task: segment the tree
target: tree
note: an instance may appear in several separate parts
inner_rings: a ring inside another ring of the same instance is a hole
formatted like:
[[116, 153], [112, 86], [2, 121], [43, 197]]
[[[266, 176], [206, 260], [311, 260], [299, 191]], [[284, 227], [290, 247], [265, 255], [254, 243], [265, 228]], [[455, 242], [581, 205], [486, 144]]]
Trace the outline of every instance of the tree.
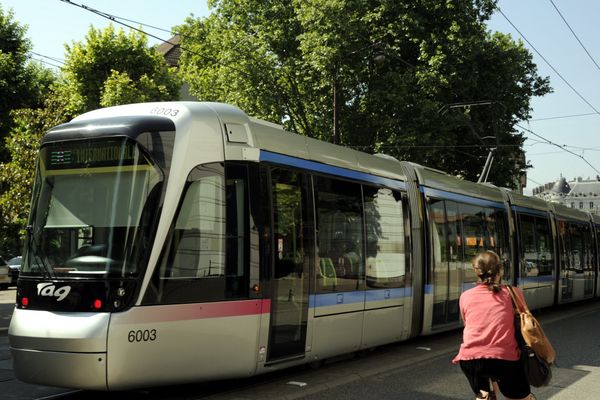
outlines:
[[13, 111], [14, 121], [10, 134], [6, 139], [6, 147], [10, 156], [8, 162], [0, 163], [0, 239], [0, 252], [6, 254], [19, 252], [19, 236], [23, 236], [29, 212], [29, 205], [39, 142], [45, 132], [54, 126], [66, 122], [78, 114], [100, 107], [142, 101], [177, 100], [180, 83], [174, 70], [168, 68], [164, 59], [152, 48], [148, 46], [146, 36], [133, 32], [127, 35], [121, 30], [117, 33], [111, 25], [104, 30], [90, 29], [85, 42], [75, 43], [67, 49], [66, 65], [54, 82], [46, 91], [43, 102], [34, 107]]
[[28, 60], [28, 53], [31, 47], [29, 40], [25, 38], [26, 28], [14, 20], [12, 11], [5, 12], [0, 5], [0, 162], [7, 161], [9, 157], [8, 152], [4, 145], [5, 138], [13, 125], [11, 111], [17, 109], [25, 107], [35, 107], [40, 104], [48, 87], [54, 78], [51, 72]]
[[529, 117], [531, 97], [544, 95], [550, 91], [548, 78], [539, 77], [531, 53], [508, 35], [488, 32], [485, 23], [493, 12], [496, 0], [476, 0], [467, 2], [458, 0], [382, 0], [375, 2], [363, 0], [294, 0], [287, 2], [248, 0], [212, 0], [214, 12], [205, 19], [188, 19], [179, 29], [183, 51], [180, 67], [192, 93], [201, 99], [233, 103], [252, 115], [279, 123], [298, 133], [332, 141], [333, 100], [332, 89], [336, 88], [336, 99], [341, 143], [368, 152], [385, 152], [398, 158], [432, 166], [469, 179], [477, 180], [490, 147], [497, 147], [496, 163], [490, 175], [491, 181], [502, 186], [515, 187], [517, 179], [526, 167], [522, 151], [523, 136], [514, 130], [515, 123]]
[[47, 130], [66, 121], [65, 105], [60, 102], [61, 97], [55, 96], [49, 96], [46, 102], [46, 107], [34, 109], [22, 109], [14, 112], [14, 126], [6, 142], [6, 148], [12, 156], [12, 161], [0, 165], [0, 186], [5, 188], [0, 197], [0, 250], [0, 254], [9, 255], [17, 255], [20, 251], [20, 241], [24, 234], [24, 228], [27, 223], [36, 162], [38, 154], [40, 140]]
[[133, 31], [126, 34], [121, 28], [117, 31], [110, 25], [102, 30], [91, 27], [84, 42], [78, 42], [66, 47], [67, 52], [66, 63], [63, 71], [66, 83], [74, 91], [73, 104], [77, 104], [82, 112], [92, 110], [100, 107], [142, 101], [174, 100], [178, 98], [179, 89], [181, 85], [174, 70], [168, 68], [165, 60], [155, 49], [148, 46], [146, 35]]

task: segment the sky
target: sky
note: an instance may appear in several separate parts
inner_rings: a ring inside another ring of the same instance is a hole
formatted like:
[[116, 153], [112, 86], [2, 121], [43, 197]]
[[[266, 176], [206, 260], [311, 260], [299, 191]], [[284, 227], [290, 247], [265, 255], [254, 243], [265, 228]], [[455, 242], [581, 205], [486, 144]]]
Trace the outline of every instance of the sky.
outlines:
[[[510, 33], [514, 40], [523, 40], [526, 47], [531, 50], [540, 75], [549, 77], [553, 92], [541, 98], [533, 98], [531, 119], [518, 124], [534, 133], [524, 131], [527, 139], [524, 147], [527, 161], [533, 167], [528, 170], [528, 183], [524, 193], [530, 194], [534, 187], [555, 181], [561, 177], [572, 180], [578, 177], [594, 179], [600, 172], [600, 77], [600, 43], [597, 39], [600, 29], [598, 18], [600, 14], [600, 2], [592, 0], [499, 0], [498, 5], [504, 15], [497, 11], [488, 24], [489, 30]], [[34, 58], [50, 64], [60, 65], [60, 60], [64, 60], [64, 45], [84, 40], [89, 27], [104, 28], [111, 21], [60, 0], [0, 0], [3, 10], [13, 8], [15, 21], [28, 25], [27, 36], [33, 43]], [[145, 0], [73, 0], [73, 3], [80, 4], [117, 16], [168, 30], [184, 21], [187, 16], [203, 17], [210, 13], [205, 0], [173, 0], [169, 1]], [[165, 40], [169, 38], [169, 33], [144, 26], [144, 30]], [[149, 38], [150, 44], [159, 43], [157, 39]]]
[[[519, 124], [543, 138], [526, 132], [527, 140], [524, 147], [527, 159], [532, 168], [528, 170], [528, 185], [525, 193], [530, 194], [532, 187], [557, 180], [562, 176], [569, 180], [579, 177], [595, 179], [600, 172], [600, 65], [600, 43], [597, 39], [600, 32], [598, 17], [600, 13], [600, 2], [592, 0], [500, 0], [498, 5], [507, 18], [497, 11], [488, 25], [491, 30], [510, 33], [514, 40], [523, 40], [532, 53], [540, 75], [549, 77], [554, 92], [532, 100], [532, 118]], [[577, 154], [570, 154], [562, 148], [548, 144], [548, 140]], [[577, 37], [589, 53], [591, 58], [579, 43]], [[577, 39], [570, 30], [575, 32]], [[532, 46], [540, 53], [535, 52]], [[529, 43], [525, 42], [523, 35]]]

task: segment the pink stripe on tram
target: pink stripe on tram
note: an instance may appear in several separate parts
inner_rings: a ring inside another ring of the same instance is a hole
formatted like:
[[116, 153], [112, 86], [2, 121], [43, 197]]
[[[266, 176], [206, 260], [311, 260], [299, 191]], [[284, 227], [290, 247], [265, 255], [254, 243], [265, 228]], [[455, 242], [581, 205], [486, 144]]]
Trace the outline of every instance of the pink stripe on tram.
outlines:
[[129, 322], [142, 323], [190, 320], [229, 317], [246, 316], [264, 314], [270, 314], [271, 303], [271, 299], [248, 300], [208, 303], [185, 304], [137, 307], [131, 310], [127, 320]]

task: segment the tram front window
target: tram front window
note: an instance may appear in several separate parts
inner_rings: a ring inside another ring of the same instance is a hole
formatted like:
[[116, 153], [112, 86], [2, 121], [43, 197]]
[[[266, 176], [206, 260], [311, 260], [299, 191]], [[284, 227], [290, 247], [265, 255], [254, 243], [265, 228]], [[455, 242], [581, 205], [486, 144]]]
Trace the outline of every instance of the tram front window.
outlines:
[[149, 251], [152, 227], [156, 212], [162, 178], [161, 172], [140, 150], [134, 143], [126, 139], [98, 141], [87, 140], [49, 144], [41, 149], [34, 191], [26, 257], [21, 270], [22, 275], [69, 276], [132, 276], [139, 272], [139, 263]]

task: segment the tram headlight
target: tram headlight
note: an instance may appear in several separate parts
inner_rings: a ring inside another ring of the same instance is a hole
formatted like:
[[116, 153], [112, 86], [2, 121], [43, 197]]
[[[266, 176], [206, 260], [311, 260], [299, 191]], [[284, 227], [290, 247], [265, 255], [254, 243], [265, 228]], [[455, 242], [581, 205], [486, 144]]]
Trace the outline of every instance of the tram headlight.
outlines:
[[121, 287], [119, 287], [116, 292], [116, 298], [114, 299], [112, 304], [114, 309], [117, 310], [121, 307], [123, 303], [123, 299], [126, 294], [126, 292], [125, 288]]

